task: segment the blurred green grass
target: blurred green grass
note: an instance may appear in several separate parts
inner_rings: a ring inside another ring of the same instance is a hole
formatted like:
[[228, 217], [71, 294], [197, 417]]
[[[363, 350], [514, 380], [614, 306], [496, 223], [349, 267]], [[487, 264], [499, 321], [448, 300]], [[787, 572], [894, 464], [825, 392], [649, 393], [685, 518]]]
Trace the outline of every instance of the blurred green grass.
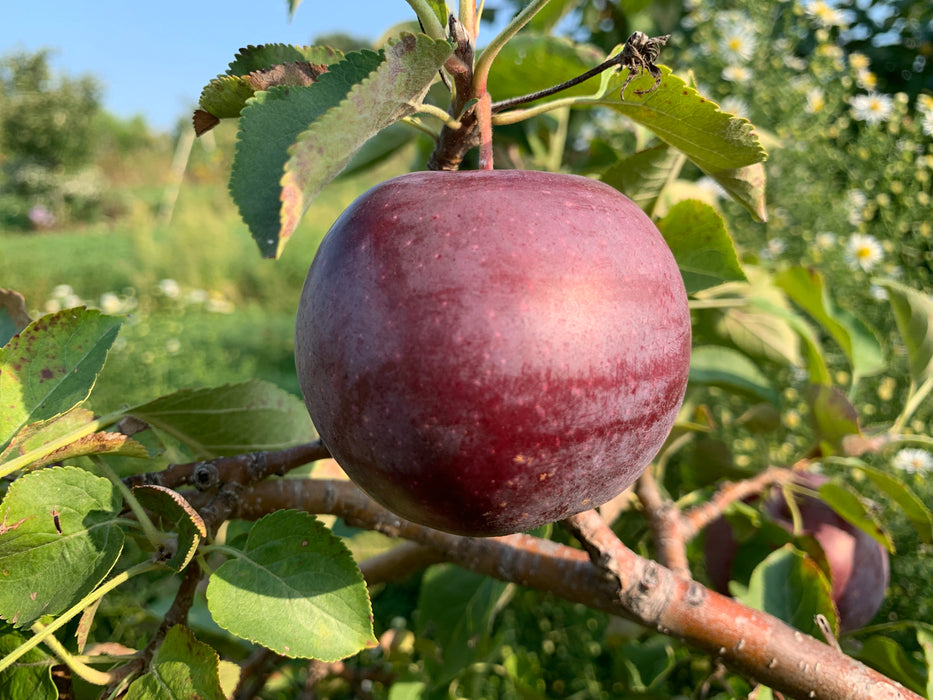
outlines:
[[112, 181], [127, 203], [126, 214], [116, 221], [73, 230], [27, 233], [0, 232], [0, 287], [22, 292], [33, 316], [79, 303], [128, 316], [91, 397], [95, 408], [106, 410], [147, 400], [182, 388], [218, 385], [255, 378], [266, 379], [297, 395], [298, 389], [293, 360], [293, 322], [301, 287], [319, 242], [337, 216], [359, 194], [376, 183], [407, 170], [412, 153], [405, 153], [364, 175], [340, 179], [328, 185], [312, 205], [279, 260], [262, 259], [226, 188], [235, 131], [219, 127], [216, 150], [200, 154], [196, 144], [169, 223], [159, 223], [160, 196], [168, 186], [168, 155], [164, 149], [140, 157], [131, 178], [124, 176], [131, 163], [112, 164]]

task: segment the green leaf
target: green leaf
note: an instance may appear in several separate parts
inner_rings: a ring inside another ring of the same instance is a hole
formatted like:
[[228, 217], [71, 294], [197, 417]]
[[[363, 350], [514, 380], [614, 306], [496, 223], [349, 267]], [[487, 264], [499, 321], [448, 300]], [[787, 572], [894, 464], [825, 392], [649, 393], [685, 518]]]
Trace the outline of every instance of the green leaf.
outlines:
[[766, 401], [776, 405], [780, 405], [780, 396], [769, 378], [753, 361], [743, 354], [730, 348], [708, 345], [694, 348], [691, 357], [689, 376], [689, 382], [723, 388], [732, 392], [748, 396], [760, 401]]
[[797, 334], [806, 352], [810, 384], [831, 385], [831, 377], [818, 339], [813, 329], [798, 316], [790, 310], [770, 299], [752, 298], [750, 304], [759, 309], [784, 320]]
[[[0, 673], [0, 697], [15, 700], [57, 700], [59, 695], [51, 674], [52, 668], [57, 662], [40, 648], [34, 648], [23, 655], [9, 668]], [[25, 636], [0, 623], [0, 659], [15, 650], [28, 640]]]
[[71, 440], [66, 444], [56, 447], [53, 443], [60, 440], [68, 439], [68, 435], [77, 431], [90, 424], [96, 419], [94, 413], [81, 407], [76, 407], [71, 410], [49, 420], [27, 425], [15, 436], [0, 456], [0, 464], [30, 453], [35, 453], [36, 457], [28, 466], [33, 469], [50, 464], [66, 462], [76, 457], [94, 454], [115, 454], [129, 457], [144, 458], [150, 456], [145, 447], [135, 440], [122, 433], [95, 432]]
[[16, 291], [0, 288], [0, 347], [8, 343], [11, 338], [29, 325], [32, 321], [26, 309], [24, 297]]
[[73, 467], [56, 467], [26, 474], [12, 483], [0, 507], [0, 616], [18, 627], [30, 625], [43, 615], [56, 615], [67, 609], [96, 587], [112, 569], [123, 548], [124, 533], [117, 521], [123, 503], [118, 490], [110, 481]]
[[142, 485], [133, 488], [133, 494], [142, 506], [157, 516], [165, 529], [172, 528], [177, 534], [177, 541], [174, 553], [165, 563], [179, 572], [186, 567], [194, 555], [201, 540], [207, 536], [207, 529], [202, 517], [181, 494], [166, 487], [157, 485]]
[[511, 588], [507, 584], [452, 565], [439, 565], [426, 571], [422, 581], [418, 609], [417, 638], [430, 637], [438, 643], [441, 662], [430, 674], [433, 681], [438, 684], [447, 682], [472, 662], [481, 659], [486, 649], [494, 617], [503, 604]]
[[428, 4], [434, 12], [441, 26], [446, 28], [448, 24], [449, 11], [445, 0], [426, 0]]
[[[286, 67], [296, 63], [310, 63], [325, 66], [340, 60], [344, 55], [337, 50], [327, 47], [301, 47], [282, 44], [270, 44], [250, 47], [241, 50], [228, 69], [227, 74], [219, 76], [205, 86], [199, 98], [199, 108], [219, 119], [238, 117], [249, 99], [257, 92], [266, 87], [263, 80], [255, 80], [260, 76], [250, 74], [275, 69], [280, 72], [275, 84], [288, 85], [307, 85], [310, 77], [293, 67], [292, 74], [287, 74]], [[198, 130], [198, 135], [204, 131]]]
[[126, 412], [149, 424], [153, 428], [171, 436], [186, 446], [200, 459], [253, 451], [282, 449], [311, 440], [314, 436], [313, 427], [301, 400], [270, 383], [258, 380], [252, 380], [241, 384], [194, 390], [183, 390], [130, 409]]
[[277, 43], [254, 46], [250, 45], [240, 50], [228, 67], [226, 74], [232, 76], [244, 76], [254, 71], [266, 69], [278, 65], [294, 62], [306, 62], [329, 65], [335, 63], [343, 58], [342, 52], [329, 46], [299, 46]]
[[658, 66], [663, 78], [659, 88], [640, 96], [636, 91], [652, 89], [654, 78], [645, 73], [631, 82], [623, 99], [619, 100], [619, 92], [628, 74], [627, 70], [605, 72], [595, 101], [616, 110], [649, 129], [661, 140], [685, 154], [693, 163], [722, 186], [758, 220], [766, 219], [764, 195], [764, 171], [760, 164], [766, 156], [752, 125], [746, 120], [721, 111], [718, 105], [702, 96], [664, 66]]
[[933, 675], [925, 674], [907, 652], [895, 641], [889, 637], [878, 635], [874, 635], [860, 641], [859, 646], [852, 652], [855, 657], [922, 696], [926, 693], [929, 680]]
[[262, 645], [290, 658], [310, 658], [332, 661], [344, 658], [376, 644], [373, 634], [371, 607], [363, 578], [345, 545], [310, 514], [291, 510], [276, 512], [262, 518], [251, 528], [242, 552], [219, 567], [210, 578], [207, 590], [208, 607], [216, 623], [236, 636]]
[[551, 0], [531, 19], [526, 27], [526, 31], [533, 31], [545, 33], [552, 31], [559, 22], [572, 11], [581, 4], [582, 0]]
[[881, 527], [873, 513], [862, 498], [850, 486], [834, 482], [826, 482], [819, 488], [819, 497], [841, 517], [850, 523], [868, 534], [893, 554], [895, 550], [894, 544], [889, 534]]
[[385, 61], [368, 77], [350, 89], [345, 100], [312, 123], [289, 150], [289, 157], [281, 183], [281, 228], [274, 234], [277, 241], [275, 250], [263, 249], [266, 253], [277, 257], [313, 200], [324, 186], [344, 169], [366, 140], [400, 119], [415, 113], [440, 69], [453, 51], [447, 40], [435, 40], [426, 36], [404, 33], [385, 47]]
[[224, 700], [225, 696], [221, 688], [219, 678], [219, 657], [211, 647], [198, 641], [187, 627], [176, 625], [168, 631], [146, 674], [135, 680], [130, 686], [126, 695], [126, 700], [178, 700], [182, 698], [197, 698], [201, 700]]
[[658, 223], [658, 227], [672, 251], [682, 274], [687, 292], [691, 294], [730, 281], [745, 281], [746, 277], [739, 264], [733, 240], [726, 230], [723, 218], [713, 207], [697, 200], [685, 200], [674, 205], [664, 218]]
[[827, 331], [848, 358], [852, 371], [854, 384], [858, 379], [884, 370], [886, 365], [881, 345], [873, 331], [858, 316], [836, 305], [822, 275], [812, 268], [794, 267], [777, 274], [774, 282], [786, 292], [789, 297]]
[[645, 212], [652, 215], [661, 193], [679, 170], [684, 156], [663, 143], [641, 151], [620, 160], [608, 168], [600, 177], [601, 181], [615, 188], [630, 198]]
[[911, 380], [918, 385], [922, 384], [933, 375], [933, 297], [894, 281], [890, 280], [876, 280], [877, 284], [887, 289], [888, 297], [901, 338], [907, 350]]
[[747, 592], [737, 598], [743, 603], [751, 607], [768, 613], [807, 634], [820, 638], [822, 634], [815, 622], [815, 615], [823, 614], [834, 630], [838, 628], [837, 618], [833, 604], [831, 583], [817, 564], [791, 545], [787, 545], [769, 555], [756, 567], [751, 576]]
[[810, 419], [817, 437], [823, 449], [824, 454], [828, 456], [842, 451], [845, 437], [862, 434], [857, 411], [846, 396], [838, 387], [822, 384], [810, 384], [807, 393], [807, 401], [810, 408]]
[[264, 256], [273, 257], [277, 254], [280, 224], [281, 196], [280, 180], [289, 157], [288, 150], [308, 125], [342, 101], [354, 85], [360, 82], [384, 62], [382, 52], [363, 51], [347, 54], [343, 60], [335, 64], [312, 85], [305, 87], [277, 87], [256, 94], [243, 109], [239, 123], [238, 138], [229, 185], [231, 195]]
[[[602, 53], [592, 47], [558, 37], [524, 31], [508, 41], [495, 59], [497, 65], [508, 66], [508, 70], [492, 70], [489, 75], [487, 89], [494, 101], [532, 93], [581, 74], [603, 61]], [[599, 77], [595, 77], [590, 80], [561, 92], [561, 97], [591, 95], [597, 88]]]
[[16, 434], [27, 424], [47, 420], [80, 404], [88, 397], [122, 322], [121, 318], [108, 316], [82, 308], [75, 308], [40, 317], [0, 350], [0, 453], [4, 450]]
[[867, 465], [863, 463], [858, 466], [867, 476], [875, 488], [884, 493], [894, 501], [913, 526], [922, 542], [926, 544], [933, 544], [933, 515], [922, 499], [915, 494], [896, 476]]

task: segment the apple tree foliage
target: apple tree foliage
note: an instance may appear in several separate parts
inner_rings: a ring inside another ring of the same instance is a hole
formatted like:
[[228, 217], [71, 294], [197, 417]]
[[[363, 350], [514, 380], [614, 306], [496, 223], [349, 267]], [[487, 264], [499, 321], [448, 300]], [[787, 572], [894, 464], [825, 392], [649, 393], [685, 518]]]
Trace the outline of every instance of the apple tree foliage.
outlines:
[[[840, 634], [825, 557], [812, 539], [774, 526], [754, 498], [781, 486], [792, 504], [794, 471], [820, 470], [830, 478], [815, 495], [897, 557], [889, 520], [906, 517], [917, 541], [933, 545], [933, 515], [910, 481], [886, 466], [898, 448], [933, 446], [933, 438], [907, 428], [933, 390], [933, 298], [896, 280], [879, 279], [900, 338], [888, 348], [848, 300], [837, 299], [818, 268], [791, 267], [778, 272], [742, 261], [721, 212], [695, 193], [698, 177], [710, 178], [754, 220], [767, 219], [766, 151], [753, 124], [722, 109], [698, 90], [688, 67], [658, 63], [661, 82], [641, 70], [623, 91], [630, 69], [611, 67], [563, 91], [526, 103], [511, 100], [585, 73], [608, 57], [591, 45], [558, 37], [552, 30], [577, 2], [533, 0], [490, 42], [474, 46], [478, 23], [475, 4], [461, 1], [451, 22], [446, 2], [408, 0], [419, 21], [396, 31], [378, 49], [344, 53], [325, 46], [260, 45], [240, 49], [226, 71], [205, 86], [193, 124], [200, 134], [223, 119], [237, 119], [239, 132], [229, 190], [264, 257], [282, 256], [301, 216], [332, 179], [399, 154], [418, 152], [418, 165], [455, 169], [489, 165], [584, 173], [624, 192], [654, 219], [679, 263], [694, 315], [695, 335], [687, 399], [667, 443], [633, 492], [584, 517], [522, 535], [483, 539], [459, 537], [407, 523], [377, 507], [352, 486], [314, 466], [327, 458], [300, 399], [264, 382], [185, 390], [132, 406], [89, 407], [86, 402], [124, 319], [78, 307], [31, 320], [16, 292], [0, 292], [0, 626], [0, 696], [12, 698], [56, 698], [61, 687], [78, 697], [265, 697], [362, 692], [388, 698], [487, 695], [543, 697], [582, 687], [572, 671], [545, 686], [545, 660], [513, 652], [527, 634], [516, 621], [525, 591], [533, 587], [604, 613], [582, 644], [613, 673], [613, 693], [671, 697], [705, 687], [706, 697], [773, 697], [772, 691], [812, 697], [916, 697], [933, 695], [933, 623], [902, 619]], [[906, 355], [909, 391], [894, 422], [868, 427], [853, 398], [859, 381], [889, 370], [893, 351]], [[746, 543], [728, 598], [710, 593], [698, 546], [706, 526], [723, 515]], [[625, 148], [603, 143], [586, 158], [566, 158], [569, 127], [609, 115], [626, 129]], [[807, 438], [807, 449], [779, 462], [768, 449], [768, 438], [785, 429]], [[741, 465], [726, 454], [737, 435], [759, 444], [759, 459]], [[805, 397], [809, 421], [781, 420], [789, 387]]]

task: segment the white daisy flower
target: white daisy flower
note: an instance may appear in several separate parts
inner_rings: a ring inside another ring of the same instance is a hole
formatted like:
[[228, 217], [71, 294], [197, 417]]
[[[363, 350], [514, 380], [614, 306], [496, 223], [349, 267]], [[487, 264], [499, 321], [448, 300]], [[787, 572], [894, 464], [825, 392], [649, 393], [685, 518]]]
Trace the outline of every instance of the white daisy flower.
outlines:
[[863, 121], [869, 124], [875, 124], [887, 121], [893, 115], [893, 103], [890, 97], [886, 95], [875, 93], [870, 93], [855, 96], [850, 101], [853, 117], [859, 121]]
[[107, 314], [114, 314], [120, 312], [122, 308], [122, 303], [118, 296], [112, 292], [105, 292], [100, 296], [99, 308]]
[[921, 123], [922, 130], [925, 135], [929, 136], [933, 136], [933, 111], [932, 111], [925, 114]]
[[729, 65], [724, 68], [721, 75], [723, 79], [730, 82], [745, 83], [751, 79], [752, 75], [749, 69], [740, 65]]
[[837, 238], [836, 234], [831, 232], [821, 232], [815, 236], [815, 242], [817, 247], [822, 250], [827, 250], [835, 245]]
[[912, 474], [921, 473], [925, 473], [933, 470], [933, 455], [926, 451], [920, 449], [910, 448], [906, 448], [900, 450], [895, 456], [892, 463], [895, 468]]
[[806, 12], [820, 25], [826, 27], [837, 27], [844, 28], [850, 23], [849, 14], [831, 5], [823, 0], [817, 0], [807, 5]]
[[867, 272], [883, 259], [883, 253], [881, 245], [875, 237], [868, 234], [856, 233], [849, 237], [846, 247], [846, 260], [852, 268], [860, 268]]
[[180, 285], [173, 279], [167, 278], [160, 281], [158, 284], [159, 291], [166, 297], [174, 299], [179, 297], [181, 292]]
[[812, 88], [806, 92], [806, 106], [805, 108], [808, 113], [814, 114], [823, 110], [826, 105], [825, 94], [823, 90], [819, 88]]
[[771, 260], [781, 255], [786, 249], [786, 244], [784, 240], [779, 238], [769, 239], [761, 252], [761, 258]]

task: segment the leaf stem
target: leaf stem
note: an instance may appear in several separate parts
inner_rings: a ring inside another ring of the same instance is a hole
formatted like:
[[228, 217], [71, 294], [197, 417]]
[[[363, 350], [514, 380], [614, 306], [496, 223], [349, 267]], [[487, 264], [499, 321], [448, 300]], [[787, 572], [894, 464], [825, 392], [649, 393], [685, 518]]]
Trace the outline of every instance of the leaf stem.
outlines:
[[[115, 678], [114, 674], [100, 671], [89, 666], [70, 653], [53, 634], [44, 639], [45, 643], [66, 666], [75, 674], [91, 684], [101, 686], [111, 683]], [[36, 633], [42, 632], [46, 627], [37, 621], [31, 628]]]
[[492, 108], [494, 112], [498, 111], [543, 98], [575, 86], [621, 63], [623, 51], [619, 51], [616, 55], [611, 57], [599, 65], [573, 78], [554, 86], [521, 96], [511, 98], [493, 103]]
[[31, 450], [0, 465], [0, 478], [5, 477], [22, 468], [49, 455], [59, 449], [66, 446], [79, 439], [92, 434], [117, 422], [124, 416], [124, 411], [109, 414], [96, 419], [58, 438], [45, 443], [38, 447]]
[[157, 552], [164, 545], [165, 539], [153, 523], [148, 514], [138, 501], [130, 489], [106, 462], [95, 455], [91, 455], [91, 459], [97, 468], [120, 490], [124, 500], [133, 512], [146, 538]]
[[29, 639], [0, 660], [0, 673], [6, 670], [21, 657], [46, 640], [56, 631], [82, 612], [86, 607], [135, 576], [161, 567], [161, 565], [146, 560], [118, 574], [98, 587]]
[[446, 32], [434, 12], [425, 0], [406, 0], [415, 12], [420, 22], [425, 33], [434, 39], [442, 39], [446, 38]]
[[426, 103], [422, 103], [416, 106], [418, 113], [426, 114], [434, 117], [440, 120], [450, 129], [457, 129], [461, 128], [461, 122], [453, 117], [446, 111], [441, 108], [431, 104]]
[[891, 428], [891, 432], [900, 433], [906, 423], [923, 402], [933, 389], [933, 374], [918, 387], [912, 382], [906, 403], [902, 411]]

